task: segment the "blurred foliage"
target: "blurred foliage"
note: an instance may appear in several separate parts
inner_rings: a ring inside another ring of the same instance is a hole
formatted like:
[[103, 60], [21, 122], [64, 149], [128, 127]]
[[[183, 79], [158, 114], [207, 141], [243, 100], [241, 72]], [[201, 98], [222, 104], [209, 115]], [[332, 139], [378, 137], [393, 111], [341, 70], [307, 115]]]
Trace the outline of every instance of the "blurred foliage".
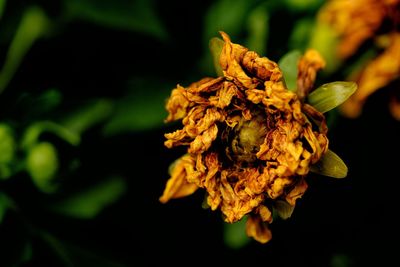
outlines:
[[[181, 252], [168, 244], [175, 241], [201, 263], [203, 255], [210, 257], [220, 254], [213, 250], [205, 252], [191, 248], [194, 242], [214, 243], [210, 236], [221, 242], [227, 248], [236, 252], [253, 244], [244, 234], [245, 220], [231, 225], [223, 224], [220, 238], [207, 228], [206, 222], [197, 217], [190, 221], [183, 221], [170, 210], [160, 212], [156, 203], [167, 177], [167, 165], [176, 157], [162, 150], [166, 98], [177, 84], [184, 86], [207, 75], [216, 76], [221, 70], [215, 71], [215, 60], [221, 49], [218, 31], [223, 30], [231, 36], [233, 42], [242, 44], [278, 62], [284, 73], [284, 79], [289, 89], [296, 90], [297, 60], [308, 47], [317, 48], [327, 60], [327, 67], [322, 73], [323, 78], [341, 78], [361, 67], [366, 58], [374, 57], [375, 50], [371, 50], [353, 64], [340, 68], [341, 64], [332, 52], [337, 41], [330, 30], [316, 24], [315, 15], [324, 0], [303, 1], [299, 0], [227, 0], [183, 2], [176, 1], [122, 0], [105, 1], [87, 0], [34, 0], [28, 1], [0, 0], [0, 266], [136, 266], [139, 260], [131, 254], [143, 256], [151, 250], [150, 256], [145, 258], [151, 263], [159, 258], [157, 254], [166, 251], [164, 258], [176, 262]], [[347, 98], [355, 89], [353, 84], [326, 84], [318, 79], [317, 90], [307, 99], [331, 118], [335, 117], [331, 110]], [[331, 151], [315, 172], [341, 178], [347, 171], [347, 166]], [[325, 266], [350, 266], [354, 261], [344, 254], [336, 254], [324, 261]], [[294, 211], [283, 204], [273, 209], [283, 219], [290, 217]], [[341, 85], [343, 93], [339, 102], [330, 89]], [[275, 255], [282, 260], [284, 253], [272, 249], [268, 256]], [[340, 168], [332, 173], [332, 157]], [[246, 260], [260, 263], [260, 254]], [[182, 207], [177, 213], [181, 214], [195, 209]], [[172, 230], [185, 232], [181, 237], [175, 237]], [[121, 234], [115, 238], [113, 230]], [[292, 231], [285, 236], [296, 236]], [[290, 245], [284, 245], [286, 252]]]

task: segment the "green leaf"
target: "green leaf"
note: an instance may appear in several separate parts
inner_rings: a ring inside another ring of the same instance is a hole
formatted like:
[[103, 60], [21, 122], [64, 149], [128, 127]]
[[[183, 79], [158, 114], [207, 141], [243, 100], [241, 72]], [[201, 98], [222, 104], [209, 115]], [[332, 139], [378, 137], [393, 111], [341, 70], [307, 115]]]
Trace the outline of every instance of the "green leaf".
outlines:
[[323, 23], [316, 23], [312, 32], [310, 36], [311, 37], [308, 46], [308, 48], [316, 49], [322, 56], [326, 62], [326, 66], [323, 70], [324, 73], [330, 74], [334, 72], [340, 66], [342, 62], [340, 58], [336, 54], [338, 44], [338, 40], [334, 31], [330, 26]]
[[0, 0], [0, 18], [1, 18], [4, 12], [4, 9], [6, 5], [6, 0]]
[[223, 76], [223, 72], [220, 63], [220, 56], [224, 45], [224, 41], [221, 39], [217, 37], [214, 37], [210, 39], [209, 46], [213, 60], [214, 65], [217, 76], [221, 77]]
[[296, 82], [297, 84], [298, 66], [298, 62], [302, 54], [299, 50], [294, 50], [286, 54], [279, 60], [278, 64], [281, 69], [283, 73], [283, 77], [284, 77], [287, 88], [291, 91], [296, 91], [297, 87]]
[[54, 122], [48, 121], [40, 121], [42, 122], [37, 122], [28, 127], [25, 131], [24, 135], [22, 139], [21, 146], [24, 149], [28, 149], [37, 143], [39, 138], [42, 133], [47, 132], [51, 132], [72, 145], [77, 146], [80, 142], [80, 136], [74, 132], [73, 132], [66, 128]]
[[230, 248], [235, 249], [239, 249], [247, 245], [251, 240], [247, 235], [246, 232], [246, 222], [247, 218], [243, 218], [243, 219], [237, 222], [230, 224], [232, 223], [224, 223], [224, 229], [223, 233], [224, 243]]
[[97, 99], [93, 100], [81, 107], [75, 108], [75, 110], [59, 123], [64, 127], [70, 131], [77, 134], [81, 134], [88, 129], [93, 126], [103, 121], [111, 115], [114, 107], [113, 102], [107, 99]]
[[296, 21], [295, 25], [294, 25], [289, 37], [288, 46], [290, 50], [294, 49], [298, 49], [302, 51], [304, 51], [307, 49], [308, 43], [311, 37], [310, 37], [313, 27], [314, 29], [315, 20], [312, 18], [308, 17], [304, 17]]
[[357, 89], [357, 84], [353, 82], [339, 81], [324, 84], [312, 92], [308, 96], [308, 103], [314, 107], [320, 112], [324, 113], [338, 106], [348, 99]]
[[54, 211], [64, 215], [80, 219], [90, 219], [96, 216], [106, 207], [117, 201], [126, 191], [127, 186], [125, 180], [120, 177], [113, 177], [76, 194], [58, 203], [56, 203], [50, 207]]
[[5, 89], [11, 80], [14, 74], [18, 68], [21, 62], [24, 57], [36, 40], [46, 34], [49, 30], [51, 25], [46, 15], [43, 10], [37, 7], [29, 7], [25, 12], [18, 28], [7, 52], [7, 53], [2, 70], [0, 72], [0, 94]]
[[40, 232], [40, 237], [41, 237], [43, 241], [45, 241], [49, 247], [53, 252], [61, 261], [63, 266], [67, 267], [71, 267], [75, 266], [64, 244], [54, 236], [51, 234], [47, 232], [43, 231]]
[[[243, 25], [245, 25], [248, 14], [252, 5], [255, 0], [239, 0], [235, 1], [229, 0], [217, 0], [210, 5], [204, 16], [203, 38], [204, 46], [208, 45], [209, 41], [219, 33], [219, 31], [223, 31], [232, 37], [239, 36], [241, 32], [245, 29]], [[209, 49], [205, 49], [204, 54], [199, 63], [200, 66], [207, 75], [214, 75], [215, 71], [213, 63], [213, 59], [208, 50]], [[237, 37], [232, 39], [238, 41]]]
[[248, 36], [246, 42], [246, 47], [256, 52], [261, 56], [266, 55], [267, 44], [268, 40], [269, 28], [269, 12], [270, 12], [268, 3], [266, 2], [251, 10], [247, 19], [247, 26]]
[[319, 8], [325, 1], [323, 0], [306, 0], [308, 1], [300, 0], [284, 0], [285, 3], [289, 8], [290, 9], [294, 11], [304, 12], [305, 11], [313, 11]]
[[295, 206], [290, 205], [290, 204], [283, 200], [276, 200], [273, 205], [274, 210], [276, 211], [279, 217], [285, 220], [291, 217], [292, 214], [294, 210]]
[[122, 98], [116, 101], [115, 106], [116, 108], [114, 113], [103, 127], [103, 134], [106, 136], [110, 136], [118, 134], [122, 134], [127, 132], [142, 131], [162, 127], [167, 114], [165, 107], [165, 103], [174, 85], [169, 86], [165, 84], [162, 84], [152, 78], [136, 78], [131, 85], [132, 91]]
[[251, 7], [253, 0], [238, 0], [234, 1], [230, 0], [218, 0], [213, 3], [205, 15], [204, 20], [204, 40], [207, 42], [221, 30], [222, 30], [231, 36], [237, 36], [243, 28], [247, 16]]
[[8, 125], [4, 123], [0, 123], [0, 163], [4, 163], [5, 164], [9, 163], [13, 160], [16, 148], [16, 145], [14, 137], [12, 128]]
[[67, 9], [72, 19], [76, 18], [83, 19], [104, 26], [133, 31], [147, 34], [160, 40], [166, 40], [168, 36], [165, 28], [156, 11], [154, 1], [150, 0], [137, 0], [133, 1], [127, 0], [100, 1], [96, 0], [64, 0]]
[[8, 196], [1, 192], [0, 193], [0, 223], [1, 225], [1, 221], [2, 222], [6, 212], [9, 207], [10, 204]]
[[26, 162], [26, 166], [27, 170], [31, 177], [35, 185], [42, 191], [46, 193], [53, 193], [57, 188], [54, 179], [56, 173], [59, 167], [59, 162], [57, 152], [55, 148], [51, 143], [46, 142], [42, 142], [36, 144], [29, 149], [27, 158]]
[[330, 150], [328, 150], [322, 157], [318, 162], [310, 166], [310, 171], [311, 171], [318, 174], [335, 178], [345, 178], [347, 175], [348, 169], [346, 165], [343, 161], [337, 154]]

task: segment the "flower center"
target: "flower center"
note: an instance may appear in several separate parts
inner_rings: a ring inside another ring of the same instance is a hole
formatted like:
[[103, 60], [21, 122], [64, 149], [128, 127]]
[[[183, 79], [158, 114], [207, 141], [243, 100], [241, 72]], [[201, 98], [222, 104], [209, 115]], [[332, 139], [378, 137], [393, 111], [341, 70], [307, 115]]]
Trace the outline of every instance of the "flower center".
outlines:
[[266, 117], [259, 114], [255, 115], [254, 114], [252, 119], [247, 121], [243, 119], [233, 128], [231, 135], [228, 139], [228, 147], [226, 151], [228, 156], [232, 161], [236, 161], [240, 163], [246, 162], [251, 163], [257, 160], [256, 154], [260, 150], [260, 146], [264, 141], [264, 139], [269, 129]]

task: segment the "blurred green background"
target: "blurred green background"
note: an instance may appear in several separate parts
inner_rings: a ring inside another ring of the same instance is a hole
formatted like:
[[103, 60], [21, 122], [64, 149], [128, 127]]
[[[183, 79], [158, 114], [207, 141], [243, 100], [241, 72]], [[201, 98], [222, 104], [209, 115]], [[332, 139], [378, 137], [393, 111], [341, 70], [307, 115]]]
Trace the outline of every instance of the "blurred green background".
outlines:
[[[233, 42], [242, 44], [275, 61], [294, 49], [302, 51], [309, 45], [316, 13], [324, 1], [224, 0], [211, 1], [91, 0], [0, 0], [0, 266], [94, 266], [98, 267], [147, 266], [158, 263], [185, 266], [200, 264], [275, 266], [386, 266], [396, 258], [398, 230], [398, 225], [394, 218], [398, 205], [396, 181], [400, 177], [397, 170], [400, 132], [399, 122], [390, 117], [387, 106], [389, 87], [370, 96], [361, 118], [345, 119], [336, 110], [328, 113], [330, 146], [350, 167], [347, 179], [337, 180], [310, 174], [309, 188], [289, 220], [275, 222], [271, 225], [273, 240], [263, 246], [246, 238], [241, 223], [226, 227], [219, 213], [201, 209], [203, 198], [201, 193], [163, 205], [158, 200], [168, 180], [168, 165], [185, 152], [183, 148], [168, 150], [163, 145], [165, 132], [172, 131], [177, 126], [163, 124], [166, 113], [163, 103], [177, 84], [185, 86], [206, 76], [215, 76], [207, 41], [222, 30], [230, 35]], [[347, 69], [328, 70], [319, 77], [327, 82], [346, 79]], [[328, 38], [312, 41], [328, 49], [331, 44]]]

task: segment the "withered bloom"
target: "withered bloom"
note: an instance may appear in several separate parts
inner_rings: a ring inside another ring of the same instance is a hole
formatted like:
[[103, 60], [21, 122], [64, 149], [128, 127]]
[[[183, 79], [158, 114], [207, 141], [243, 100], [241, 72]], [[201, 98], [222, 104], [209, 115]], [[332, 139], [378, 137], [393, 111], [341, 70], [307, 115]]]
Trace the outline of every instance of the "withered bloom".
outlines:
[[[374, 43], [373, 48], [378, 51], [376, 57], [365, 63], [365, 67], [353, 74], [348, 79], [357, 81], [359, 87], [356, 93], [346, 102], [342, 105], [341, 110], [343, 114], [349, 117], [357, 117], [361, 112], [363, 105], [368, 97], [377, 90], [386, 86], [391, 82], [400, 77], [400, 34], [399, 30], [400, 12], [400, 0], [331, 0], [326, 3], [319, 12], [318, 19], [320, 23], [324, 23], [330, 26], [338, 37], [337, 56], [343, 60], [345, 60], [360, 52], [361, 46], [366, 44], [367, 41]], [[393, 99], [391, 103], [392, 110], [395, 117], [399, 108], [396, 99]]]
[[317, 71], [324, 66], [324, 62], [317, 52], [312, 50], [308, 51], [299, 62], [298, 88], [299, 96], [286, 88], [281, 70], [276, 63], [238, 44], [233, 43], [225, 32], [220, 32], [225, 42], [219, 60], [224, 76], [216, 78], [204, 78], [185, 87], [178, 85], [172, 92], [166, 105], [169, 115], [165, 122], [182, 120], [183, 128], [166, 134], [165, 147], [187, 146], [187, 153], [171, 165], [170, 176], [160, 202], [165, 203], [171, 199], [187, 196], [199, 189], [205, 190], [207, 203], [212, 210], [220, 209], [226, 222], [233, 223], [247, 217], [247, 234], [263, 244], [272, 239], [268, 226], [272, 221], [273, 208], [278, 203], [294, 207], [297, 199], [303, 195], [307, 188], [305, 177], [313, 164], [317, 163], [328, 149], [327, 128], [323, 114], [304, 102], [305, 96], [312, 90]]

